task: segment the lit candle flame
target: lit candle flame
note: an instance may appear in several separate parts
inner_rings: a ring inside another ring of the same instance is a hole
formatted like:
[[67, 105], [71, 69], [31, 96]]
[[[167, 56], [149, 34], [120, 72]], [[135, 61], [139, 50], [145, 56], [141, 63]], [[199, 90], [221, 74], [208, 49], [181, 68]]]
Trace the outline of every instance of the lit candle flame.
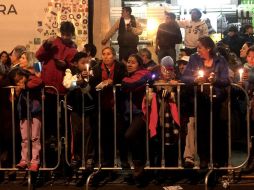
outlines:
[[198, 73], [199, 78], [200, 77], [204, 77], [204, 71], [203, 70], [199, 70]]
[[237, 71], [239, 72], [240, 80], [238, 81], [242, 82], [242, 78], [244, 70], [242, 69], [244, 68], [241, 68]]

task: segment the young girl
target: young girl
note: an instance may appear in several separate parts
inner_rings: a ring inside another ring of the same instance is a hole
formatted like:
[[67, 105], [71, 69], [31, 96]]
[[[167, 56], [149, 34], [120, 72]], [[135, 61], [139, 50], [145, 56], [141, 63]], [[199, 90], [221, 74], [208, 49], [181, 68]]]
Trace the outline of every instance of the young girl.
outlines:
[[[21, 158], [20, 162], [15, 166], [20, 169], [24, 169], [28, 167], [29, 170], [34, 171], [38, 171], [40, 162], [40, 156], [41, 144], [40, 140], [41, 130], [41, 103], [40, 96], [41, 98], [42, 79], [36, 76], [33, 68], [34, 64], [37, 60], [32, 52], [26, 52], [21, 55], [20, 61], [20, 68], [13, 69], [13, 81], [16, 86], [17, 84], [16, 93], [18, 96], [18, 104], [17, 108], [19, 113], [20, 123], [20, 128], [22, 140], [21, 147], [22, 147], [21, 154]], [[32, 154], [31, 161], [29, 161], [28, 154], [28, 138], [27, 129], [30, 121], [31, 127]], [[29, 102], [30, 120], [28, 123], [27, 116], [27, 94], [29, 91]]]

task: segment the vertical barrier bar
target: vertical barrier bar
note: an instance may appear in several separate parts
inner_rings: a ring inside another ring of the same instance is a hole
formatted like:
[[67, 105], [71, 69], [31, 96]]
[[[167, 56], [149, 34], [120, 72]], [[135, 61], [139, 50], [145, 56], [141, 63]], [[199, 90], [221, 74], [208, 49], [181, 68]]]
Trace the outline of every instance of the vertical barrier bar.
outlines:
[[42, 151], [43, 149], [42, 154], [42, 167], [45, 168], [46, 166], [45, 151], [45, 90], [44, 87], [41, 91], [42, 95]]
[[84, 109], [85, 105], [84, 101], [85, 101], [84, 95], [82, 92], [82, 167], [85, 167], [85, 151], [84, 153], [85, 147], [85, 139], [84, 135], [85, 127], [85, 114]]
[[60, 134], [60, 119], [61, 109], [61, 105], [59, 99], [60, 101], [59, 94], [57, 94], [57, 103], [56, 101], [57, 107], [57, 111], [58, 109], [57, 114], [57, 134], [58, 150], [58, 163], [56, 167], [54, 168], [57, 168], [60, 163], [61, 149]]
[[130, 126], [132, 122], [132, 114], [133, 110], [132, 97], [132, 92], [130, 92], [129, 94], [130, 98], [129, 96], [130, 100], [129, 103], [130, 101], [130, 106], [129, 104], [130, 108]]
[[146, 166], [150, 167], [150, 157], [149, 153], [150, 155], [149, 142], [149, 85], [147, 82], [146, 87]]
[[[29, 162], [26, 164], [30, 165], [31, 164], [30, 159], [31, 161], [31, 153], [30, 155], [31, 147], [31, 136], [32, 132], [31, 125], [31, 118], [32, 120], [30, 113], [30, 104], [29, 95], [29, 91], [27, 91], [26, 103], [27, 107], [27, 160], [28, 158], [27, 162]], [[31, 190], [31, 173], [29, 169], [28, 172], [28, 190]]]
[[232, 144], [231, 144], [232, 142], [231, 137], [232, 139], [231, 130], [231, 86], [227, 88], [228, 98], [228, 167], [232, 167]]
[[101, 92], [99, 89], [98, 94], [98, 155], [99, 159], [98, 162], [100, 168], [101, 166]]
[[161, 106], [163, 111], [162, 116], [162, 127], [161, 131], [162, 145], [161, 160], [161, 164], [162, 168], [165, 168], [165, 113], [164, 115], [165, 107], [165, 96], [163, 94], [165, 93], [162, 93], [162, 98], [161, 103], [160, 107]]
[[[65, 142], [65, 159], [67, 164], [70, 165], [70, 163], [68, 159], [68, 121], [67, 116], [68, 118], [67, 109], [67, 95], [65, 95], [64, 98], [64, 103], [63, 101], [64, 105], [64, 110], [65, 126], [65, 137], [64, 142], [65, 140], [64, 144]], [[61, 107], [60, 108], [61, 110]]]
[[114, 84], [113, 89], [113, 93], [114, 109], [114, 168], [116, 168], [118, 164], [117, 163], [117, 152], [116, 148], [117, 150], [116, 143], [117, 145], [117, 140], [116, 136], [117, 132], [116, 129], [117, 131], [116, 127], [117, 129], [117, 122], [116, 124], [117, 120], [117, 115], [116, 108], [117, 110], [116, 105], [116, 87]]
[[[60, 125], [59, 120], [60, 116], [61, 108], [59, 105], [59, 93], [57, 89], [53, 86], [46, 86], [41, 90], [42, 94], [42, 130], [42, 163], [42, 167], [40, 167], [40, 170], [53, 170], [57, 168], [60, 164], [60, 159], [61, 149], [60, 144], [61, 146], [60, 139]], [[45, 98], [46, 100], [45, 92], [45, 88], [52, 89], [56, 92], [57, 100], [56, 99], [57, 115], [57, 133], [58, 153], [57, 160], [58, 158], [56, 166], [51, 168], [46, 168], [46, 162], [45, 145], [45, 140], [46, 136], [45, 131]]]
[[13, 151], [12, 149], [13, 153], [13, 168], [15, 168], [16, 162], [16, 153], [15, 151], [16, 149], [15, 142], [16, 144], [15, 139], [15, 113], [14, 109], [15, 111], [14, 100], [14, 95], [15, 87], [11, 87], [11, 92], [12, 108], [12, 143], [13, 143], [12, 147]]
[[[181, 139], [180, 128], [179, 128], [178, 135], [178, 167], [182, 167], [182, 158], [181, 151], [182, 153], [181, 148]], [[177, 102], [178, 114], [179, 120], [180, 122], [181, 120], [180, 107], [181, 106], [180, 101], [180, 96], [181, 86], [179, 85], [177, 85]], [[181, 127], [181, 122], [180, 123], [180, 126], [178, 126]]]
[[194, 141], [195, 145], [195, 159], [194, 157], [195, 164], [195, 168], [199, 167], [198, 160], [198, 154], [197, 149], [198, 151], [197, 144], [197, 86], [194, 86], [194, 120], [195, 124], [194, 122], [195, 130], [195, 143]]
[[213, 87], [210, 83], [210, 166], [209, 166], [212, 170], [213, 168]]

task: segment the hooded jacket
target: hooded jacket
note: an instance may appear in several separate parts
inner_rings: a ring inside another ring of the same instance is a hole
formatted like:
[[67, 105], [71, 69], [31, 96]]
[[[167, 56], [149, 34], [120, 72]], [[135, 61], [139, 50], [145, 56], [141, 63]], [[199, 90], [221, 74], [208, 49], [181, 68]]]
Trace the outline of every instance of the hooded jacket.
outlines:
[[185, 34], [184, 43], [186, 48], [196, 48], [197, 46], [197, 42], [199, 38], [199, 37], [204, 36], [208, 36], [208, 28], [205, 22], [205, 21], [202, 20], [195, 22], [191, 20], [185, 20], [181, 21], [178, 21], [179, 27], [185, 29]]

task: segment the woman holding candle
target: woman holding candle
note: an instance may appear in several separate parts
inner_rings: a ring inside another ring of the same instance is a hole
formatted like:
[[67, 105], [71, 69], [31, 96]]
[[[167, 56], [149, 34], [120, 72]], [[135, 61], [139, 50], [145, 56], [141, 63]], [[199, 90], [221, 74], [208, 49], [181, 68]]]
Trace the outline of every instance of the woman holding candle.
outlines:
[[[189, 62], [187, 65], [182, 77], [182, 81], [188, 84], [199, 84], [201, 88], [198, 88], [197, 123], [197, 140], [198, 152], [200, 159], [200, 167], [207, 167], [208, 162], [209, 158], [209, 150], [210, 138], [209, 140], [210, 103], [209, 96], [210, 90], [209, 86], [202, 84], [207, 83], [211, 83], [213, 86], [213, 92], [214, 96], [213, 101], [213, 132], [216, 137], [216, 141], [214, 138], [213, 142], [216, 152], [213, 153], [215, 162], [221, 165], [226, 164], [227, 157], [228, 156], [224, 154], [227, 147], [227, 141], [226, 126], [222, 122], [220, 118], [221, 113], [220, 107], [222, 103], [226, 97], [223, 88], [229, 84], [228, 65], [226, 61], [223, 57], [216, 53], [215, 49], [215, 45], [211, 38], [207, 36], [199, 37], [197, 49], [197, 53], [190, 56]], [[193, 116], [193, 112], [191, 115]]]
[[[251, 102], [250, 121], [250, 131], [252, 138], [254, 133], [253, 129], [254, 121], [254, 109], [253, 111], [254, 105], [254, 62], [254, 46], [252, 46], [247, 50], [246, 57], [247, 63], [245, 63], [243, 68], [241, 69], [243, 70], [242, 77], [240, 71], [239, 72], [240, 77], [239, 81], [241, 82], [243, 86], [247, 91], [249, 95], [249, 98]], [[253, 171], [254, 169], [254, 155], [253, 144], [254, 146], [253, 138], [252, 139], [252, 144], [250, 152], [250, 156], [246, 167], [242, 171], [246, 173], [249, 173]]]

